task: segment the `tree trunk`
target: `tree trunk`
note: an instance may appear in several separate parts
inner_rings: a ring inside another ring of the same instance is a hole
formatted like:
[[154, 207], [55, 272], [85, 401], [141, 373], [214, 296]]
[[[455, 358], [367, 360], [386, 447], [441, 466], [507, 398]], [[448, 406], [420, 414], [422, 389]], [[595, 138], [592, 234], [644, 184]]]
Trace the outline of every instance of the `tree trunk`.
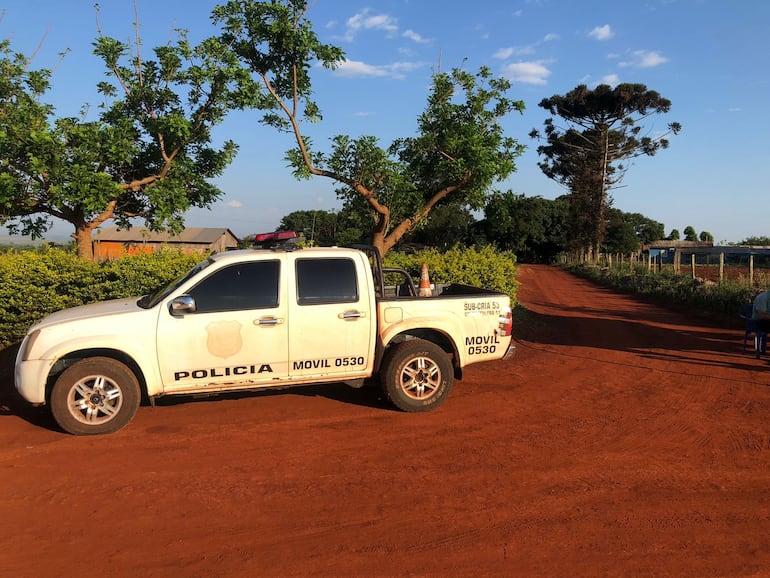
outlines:
[[379, 254], [381, 259], [383, 259], [386, 253], [385, 242], [385, 236], [383, 232], [376, 231], [373, 235], [372, 241], [372, 245], [376, 248]]
[[81, 224], [76, 226], [74, 237], [76, 243], [78, 256], [84, 260], [93, 262], [94, 258], [93, 247], [91, 235], [94, 225], [92, 224]]

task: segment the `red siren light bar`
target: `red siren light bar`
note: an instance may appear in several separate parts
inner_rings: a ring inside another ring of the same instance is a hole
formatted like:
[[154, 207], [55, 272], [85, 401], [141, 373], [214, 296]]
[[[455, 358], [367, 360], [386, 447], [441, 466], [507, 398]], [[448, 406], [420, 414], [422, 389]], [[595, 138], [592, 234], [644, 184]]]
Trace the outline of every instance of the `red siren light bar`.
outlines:
[[294, 231], [276, 231], [276, 232], [257, 234], [255, 236], [255, 243], [274, 243], [291, 239], [298, 238], [299, 235]]
[[292, 250], [297, 248], [303, 239], [297, 232], [293, 231], [274, 231], [276, 232], [257, 234], [254, 237], [254, 247], [265, 249], [277, 249]]

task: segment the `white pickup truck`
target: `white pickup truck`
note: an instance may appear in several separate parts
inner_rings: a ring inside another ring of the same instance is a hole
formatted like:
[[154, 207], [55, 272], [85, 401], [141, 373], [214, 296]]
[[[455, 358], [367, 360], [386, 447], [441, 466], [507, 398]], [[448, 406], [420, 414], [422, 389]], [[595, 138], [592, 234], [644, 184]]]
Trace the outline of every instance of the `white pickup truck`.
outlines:
[[[403, 411], [428, 411], [442, 403], [467, 364], [500, 359], [512, 353], [510, 296], [482, 288], [448, 285], [438, 296], [419, 297], [410, 277], [403, 270], [383, 269], [377, 252], [343, 248], [310, 248], [293, 250], [241, 250], [211, 255], [174, 283], [140, 298], [107, 301], [55, 312], [32, 326], [20, 346], [15, 369], [15, 384], [22, 397], [34, 405], [48, 404], [59, 427], [74, 435], [113, 433], [132, 421], [143, 397], [152, 403], [158, 396], [256, 389], [326, 382], [344, 382], [359, 388], [368, 378], [377, 377], [391, 403]], [[398, 276], [397, 285], [384, 283]]]

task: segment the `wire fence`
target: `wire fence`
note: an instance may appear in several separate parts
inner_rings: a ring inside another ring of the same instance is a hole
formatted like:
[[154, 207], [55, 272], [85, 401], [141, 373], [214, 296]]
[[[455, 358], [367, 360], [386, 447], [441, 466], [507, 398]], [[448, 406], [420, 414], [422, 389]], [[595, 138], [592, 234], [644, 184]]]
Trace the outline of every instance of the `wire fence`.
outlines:
[[[647, 252], [629, 255], [617, 254], [601, 254], [595, 264], [601, 267], [620, 270], [636, 270], [643, 269], [651, 273], [665, 272], [682, 275], [710, 283], [720, 283], [726, 281], [742, 282], [752, 287], [770, 288], [770, 249], [742, 248], [714, 248], [706, 250], [702, 248], [694, 249], [676, 249], [672, 251]], [[584, 263], [590, 261], [586, 255], [565, 255], [560, 260], [566, 264]]]

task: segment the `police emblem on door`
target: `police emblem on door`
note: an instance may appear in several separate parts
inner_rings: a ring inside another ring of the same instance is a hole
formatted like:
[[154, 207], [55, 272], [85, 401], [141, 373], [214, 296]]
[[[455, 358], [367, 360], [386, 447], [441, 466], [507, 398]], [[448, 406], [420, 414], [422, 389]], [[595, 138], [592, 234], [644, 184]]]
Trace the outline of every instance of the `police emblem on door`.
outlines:
[[220, 321], [209, 324], [206, 329], [208, 335], [207, 340], [207, 350], [214, 356], [225, 359], [234, 355], [241, 351], [243, 344], [241, 333], [241, 324], [236, 321]]

